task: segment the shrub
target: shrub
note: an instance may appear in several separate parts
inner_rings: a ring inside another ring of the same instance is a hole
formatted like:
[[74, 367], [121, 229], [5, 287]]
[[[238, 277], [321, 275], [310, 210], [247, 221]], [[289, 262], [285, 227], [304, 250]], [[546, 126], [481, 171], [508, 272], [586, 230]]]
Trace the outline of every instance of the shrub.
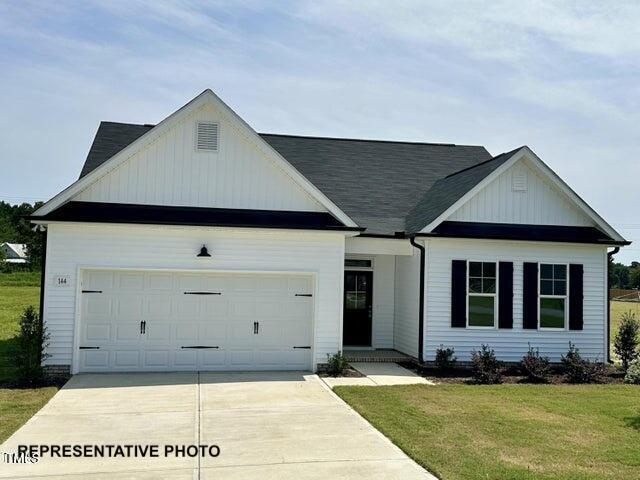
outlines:
[[336, 376], [341, 375], [347, 367], [348, 363], [346, 357], [340, 351], [332, 355], [327, 354], [327, 372], [329, 375]]
[[621, 361], [623, 369], [626, 373], [631, 362], [640, 356], [637, 348], [639, 343], [638, 338], [640, 331], [640, 324], [632, 311], [622, 313], [619, 328], [614, 340], [614, 351]]
[[561, 362], [564, 368], [567, 377], [567, 381], [571, 383], [596, 383], [604, 373], [604, 368], [603, 364], [596, 361], [594, 362], [582, 358], [577, 347], [569, 341], [569, 349], [566, 355], [561, 356]]
[[640, 385], [640, 358], [637, 358], [629, 364], [629, 368], [627, 369], [626, 374], [624, 379], [625, 383], [632, 384]]
[[493, 384], [502, 383], [502, 376], [500, 371], [501, 365], [495, 356], [495, 352], [486, 345], [481, 345], [481, 349], [479, 352], [474, 350], [471, 355], [472, 367], [472, 373], [473, 381], [478, 384]]
[[45, 353], [49, 336], [45, 328], [41, 323], [38, 314], [33, 306], [28, 306], [24, 311], [20, 319], [20, 331], [14, 339], [14, 347], [11, 353], [11, 359], [13, 364], [16, 368], [17, 379], [20, 384], [27, 385], [34, 385], [40, 383], [45, 375], [41, 362], [50, 356]]
[[548, 376], [550, 372], [550, 361], [548, 357], [544, 356], [540, 356], [539, 351], [536, 347], [535, 351], [530, 345], [528, 351], [522, 358], [521, 363], [521, 367], [526, 376], [529, 381], [539, 383], [548, 381]]
[[444, 371], [452, 369], [456, 366], [457, 358], [454, 354], [455, 353], [454, 348], [445, 348], [442, 344], [436, 351], [435, 362], [436, 367]]

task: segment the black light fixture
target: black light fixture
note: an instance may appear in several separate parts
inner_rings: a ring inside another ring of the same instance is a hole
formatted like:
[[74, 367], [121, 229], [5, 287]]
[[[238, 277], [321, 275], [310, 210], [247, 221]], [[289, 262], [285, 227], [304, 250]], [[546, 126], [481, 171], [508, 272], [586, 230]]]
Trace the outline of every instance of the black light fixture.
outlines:
[[211, 257], [211, 255], [208, 251], [206, 245], [202, 245], [202, 247], [199, 254], [198, 253], [197, 257]]

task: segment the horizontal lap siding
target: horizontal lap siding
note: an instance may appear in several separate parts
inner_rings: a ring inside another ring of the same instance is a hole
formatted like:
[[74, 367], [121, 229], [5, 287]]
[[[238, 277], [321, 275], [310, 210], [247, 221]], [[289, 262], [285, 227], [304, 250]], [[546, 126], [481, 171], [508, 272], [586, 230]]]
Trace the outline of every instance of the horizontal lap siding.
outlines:
[[411, 356], [418, 357], [419, 282], [420, 268], [419, 257], [415, 252], [413, 256], [396, 256], [395, 283], [395, 296], [394, 345], [395, 349]]
[[[447, 347], [454, 347], [459, 360], [468, 360], [473, 349], [478, 349], [483, 342], [494, 349], [502, 361], [519, 361], [530, 345], [557, 362], [567, 350], [569, 341], [575, 343], [584, 355], [590, 358], [604, 359], [604, 333], [606, 321], [605, 277], [606, 255], [604, 247], [537, 243], [447, 239], [443, 240], [429, 240], [428, 245], [425, 356], [425, 360], [433, 360], [440, 343]], [[513, 310], [514, 320], [513, 329], [484, 330], [451, 328], [451, 263], [453, 259], [484, 261], [509, 261], [514, 263], [513, 294]], [[522, 288], [523, 262], [564, 263], [584, 264], [584, 329], [580, 331], [548, 331], [526, 330], [522, 329]]]
[[[156, 268], [169, 269], [283, 271], [316, 272], [316, 308], [314, 321], [315, 359], [318, 363], [326, 362], [326, 354], [339, 351], [342, 311], [342, 294], [344, 251], [344, 238], [341, 234], [301, 232], [246, 232], [208, 229], [143, 226], [59, 225], [49, 225], [45, 307], [44, 318], [51, 337], [47, 351], [51, 356], [46, 363], [51, 365], [70, 364], [72, 359], [77, 267], [96, 267], [150, 269]], [[203, 259], [195, 257], [202, 244], [207, 245], [213, 258]], [[65, 287], [52, 286], [55, 276], [67, 275], [70, 283]]]

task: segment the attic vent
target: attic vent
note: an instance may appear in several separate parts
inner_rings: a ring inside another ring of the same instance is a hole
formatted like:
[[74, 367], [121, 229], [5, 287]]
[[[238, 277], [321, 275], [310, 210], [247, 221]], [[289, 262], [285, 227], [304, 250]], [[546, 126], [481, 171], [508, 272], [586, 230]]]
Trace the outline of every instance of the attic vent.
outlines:
[[512, 192], [527, 192], [527, 179], [526, 172], [514, 172], [512, 176]]
[[209, 122], [197, 122], [196, 149], [200, 151], [218, 151], [219, 135], [218, 123]]

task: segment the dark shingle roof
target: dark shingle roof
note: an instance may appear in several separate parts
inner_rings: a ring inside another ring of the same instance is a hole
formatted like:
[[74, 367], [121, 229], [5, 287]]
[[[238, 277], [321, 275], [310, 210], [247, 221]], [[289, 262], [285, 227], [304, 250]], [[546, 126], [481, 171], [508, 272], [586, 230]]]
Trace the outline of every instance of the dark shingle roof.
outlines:
[[[506, 160], [512, 152], [493, 158], [485, 148], [481, 146], [328, 138], [270, 134], [259, 134], [268, 143], [360, 226], [367, 228], [365, 233], [391, 235], [397, 232], [416, 232], [435, 218], [471, 188]], [[153, 125], [140, 125], [109, 122], [101, 122], [81, 173], [81, 178], [151, 129]]]

